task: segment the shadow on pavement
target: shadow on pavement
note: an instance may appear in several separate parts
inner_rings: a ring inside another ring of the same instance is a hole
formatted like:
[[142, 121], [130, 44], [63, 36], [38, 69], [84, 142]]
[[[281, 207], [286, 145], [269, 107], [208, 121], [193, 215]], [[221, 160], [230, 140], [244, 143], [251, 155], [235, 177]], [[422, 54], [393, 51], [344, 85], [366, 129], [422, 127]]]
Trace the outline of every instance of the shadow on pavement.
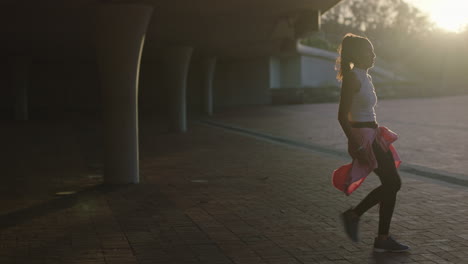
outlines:
[[130, 185], [107, 185], [101, 184], [88, 188], [84, 189], [75, 193], [64, 196], [58, 196], [52, 199], [27, 208], [17, 210], [6, 214], [0, 215], [0, 230], [19, 225], [27, 221], [55, 212], [72, 207], [77, 204], [78, 200], [81, 199], [87, 200], [92, 199], [98, 195], [104, 194], [123, 189]]

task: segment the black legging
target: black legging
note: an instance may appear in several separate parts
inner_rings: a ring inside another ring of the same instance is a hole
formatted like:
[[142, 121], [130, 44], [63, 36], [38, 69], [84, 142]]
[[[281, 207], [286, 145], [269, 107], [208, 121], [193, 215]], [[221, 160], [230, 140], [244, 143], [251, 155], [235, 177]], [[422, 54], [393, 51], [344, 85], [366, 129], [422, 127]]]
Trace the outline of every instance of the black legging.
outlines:
[[378, 203], [380, 203], [379, 216], [379, 235], [388, 235], [391, 221], [395, 205], [397, 192], [398, 192], [401, 186], [401, 182], [391, 151], [385, 153], [375, 140], [372, 145], [372, 147], [379, 167], [373, 171], [380, 177], [381, 185], [369, 193], [353, 210], [360, 216]]

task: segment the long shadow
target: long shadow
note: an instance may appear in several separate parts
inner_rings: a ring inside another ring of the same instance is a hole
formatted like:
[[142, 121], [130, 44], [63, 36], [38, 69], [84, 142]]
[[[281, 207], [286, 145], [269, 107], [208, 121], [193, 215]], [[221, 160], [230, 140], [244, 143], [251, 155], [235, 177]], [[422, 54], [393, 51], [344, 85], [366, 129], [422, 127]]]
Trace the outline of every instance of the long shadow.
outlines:
[[27, 208], [17, 210], [6, 214], [0, 215], [0, 230], [1, 230], [21, 224], [32, 219], [37, 218], [52, 213], [65, 209], [73, 207], [77, 202], [80, 199], [88, 200], [100, 195], [127, 188], [130, 185], [107, 185], [102, 184], [87, 188], [72, 194], [55, 198], [38, 204]]

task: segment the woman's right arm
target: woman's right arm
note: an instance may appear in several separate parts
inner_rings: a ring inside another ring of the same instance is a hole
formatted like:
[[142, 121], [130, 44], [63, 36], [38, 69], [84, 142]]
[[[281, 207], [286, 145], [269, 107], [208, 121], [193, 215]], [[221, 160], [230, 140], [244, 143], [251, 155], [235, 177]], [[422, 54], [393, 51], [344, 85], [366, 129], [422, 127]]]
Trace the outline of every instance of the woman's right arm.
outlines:
[[351, 72], [344, 76], [343, 77], [340, 99], [338, 115], [338, 120], [341, 126], [351, 145], [356, 147], [356, 150], [359, 146], [360, 142], [357, 142], [353, 137], [351, 131], [351, 126], [349, 122], [348, 116], [351, 109], [353, 96], [360, 88], [360, 83], [359, 81], [353, 72]]

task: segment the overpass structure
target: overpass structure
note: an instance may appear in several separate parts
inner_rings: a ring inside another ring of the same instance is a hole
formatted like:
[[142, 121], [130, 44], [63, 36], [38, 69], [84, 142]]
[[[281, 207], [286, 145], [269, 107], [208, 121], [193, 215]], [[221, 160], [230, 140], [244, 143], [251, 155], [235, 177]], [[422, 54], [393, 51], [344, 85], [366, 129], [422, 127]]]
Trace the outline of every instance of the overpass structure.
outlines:
[[202, 111], [209, 115], [213, 114], [213, 108], [241, 104], [265, 104], [270, 102], [269, 91], [269, 69], [270, 57], [297, 52], [296, 45], [298, 39], [320, 29], [320, 16], [341, 0], [240, 0], [236, 1], [216, 0], [191, 1], [187, 0], [71, 0], [67, 1], [53, 0], [36, 1], [30, 0], [1, 0], [0, 5], [0, 32], [3, 36], [0, 45], [0, 51], [3, 61], [0, 66], [0, 79], [3, 83], [0, 104], [2, 111], [12, 110], [16, 119], [27, 120], [31, 112], [43, 108], [53, 111], [63, 111], [68, 109], [102, 111], [105, 131], [104, 176], [105, 182], [110, 184], [139, 183], [138, 146], [138, 111], [149, 110], [164, 114], [168, 118], [172, 132], [186, 132], [187, 111]]

